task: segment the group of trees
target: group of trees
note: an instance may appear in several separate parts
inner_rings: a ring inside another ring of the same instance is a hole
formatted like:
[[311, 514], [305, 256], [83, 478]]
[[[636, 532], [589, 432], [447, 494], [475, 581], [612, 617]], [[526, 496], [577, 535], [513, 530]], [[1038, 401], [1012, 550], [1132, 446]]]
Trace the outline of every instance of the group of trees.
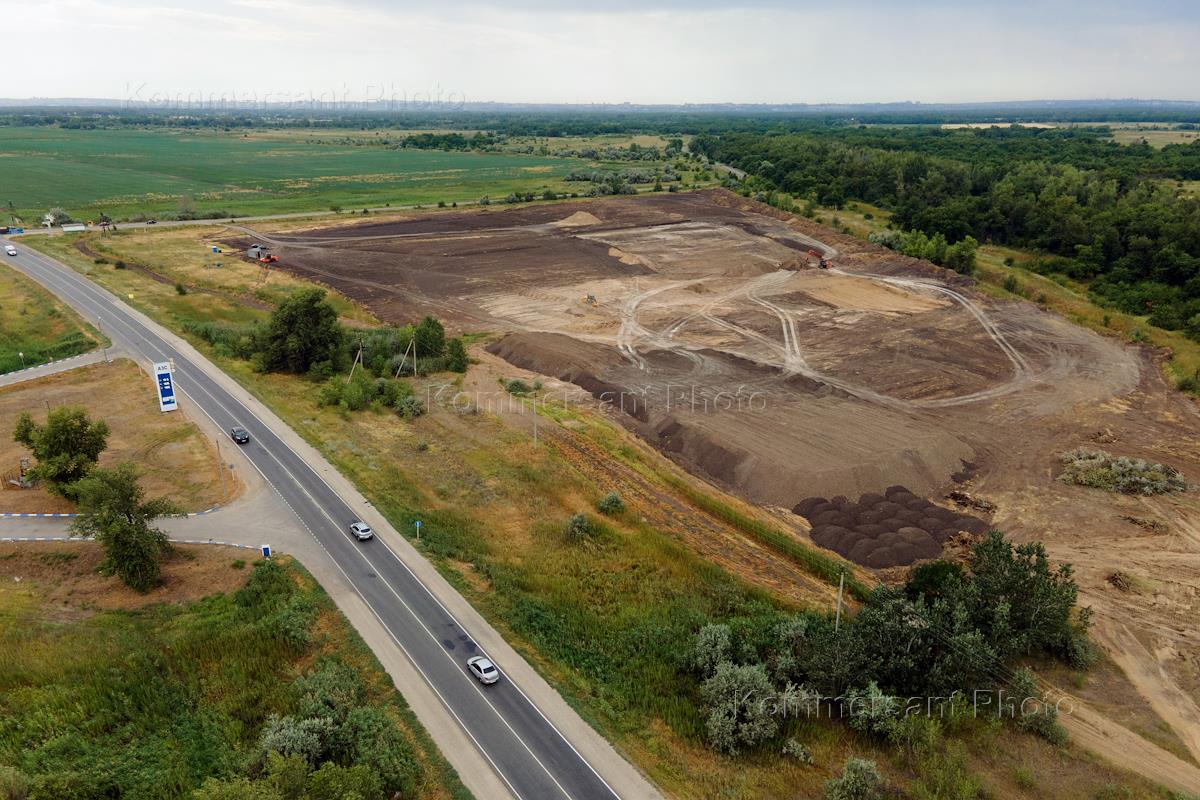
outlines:
[[469, 361], [463, 339], [447, 337], [442, 322], [429, 315], [415, 325], [349, 331], [343, 327], [322, 289], [313, 288], [295, 292], [277, 308], [264, 326], [233, 326], [216, 323], [185, 323], [185, 330], [211, 344], [219, 354], [251, 361], [257, 371], [299, 374], [323, 384], [320, 401], [349, 412], [369, 407], [391, 408], [409, 419], [423, 410], [402, 376], [413, 376], [442, 371], [465, 372]]
[[[1041, 543], [1014, 545], [995, 531], [975, 546], [966, 570], [951, 562], [933, 562], [917, 568], [903, 588], [877, 587], [857, 614], [839, 621], [811, 611], [781, 620], [770, 629], [746, 625], [742, 620], [707, 625], [696, 636], [693, 662], [707, 712], [706, 730], [711, 746], [728, 754], [754, 748], [778, 736], [789, 718], [800, 712], [823, 713], [820, 704], [832, 704], [854, 727], [883, 736], [891, 736], [911, 713], [903, 700], [911, 697], [949, 699], [957, 693], [970, 698], [974, 690], [1008, 686], [1010, 693], [1033, 691], [1030, 677], [1016, 668], [1017, 659], [1032, 656], [1057, 658], [1077, 668], [1086, 668], [1096, 656], [1087, 635], [1089, 612], [1076, 610], [1077, 589], [1069, 566], [1051, 567]], [[1062, 739], [1051, 710], [1036, 703], [1022, 705], [1014, 716], [1019, 724], [1058, 741]]]
[[49, 411], [45, 424], [36, 423], [28, 412], [21, 414], [14, 429], [14, 440], [30, 449], [36, 461], [27, 476], [44, 484], [50, 492], [74, 501], [80, 514], [72, 524], [72, 535], [92, 537], [105, 549], [102, 570], [118, 576], [129, 586], [139, 591], [147, 591], [159, 582], [161, 558], [171, 549], [166, 534], [152, 524], [155, 519], [180, 512], [175, 504], [163, 498], [147, 500], [139, 483], [137, 466], [130, 462], [123, 462], [111, 468], [97, 467], [99, 456], [106, 447], [109, 429], [105, 421], [91, 421], [83, 408], [62, 406]]
[[1178, 191], [1176, 181], [1200, 179], [1200, 140], [1156, 149], [1142, 145], [1118, 145], [1105, 140], [1103, 131], [1006, 129], [970, 131], [851, 129], [778, 136], [747, 133], [696, 137], [690, 148], [751, 173], [751, 182], [837, 207], [852, 198], [890, 209], [900, 230], [922, 232], [932, 242], [939, 234], [949, 246], [969, 238], [1034, 249], [1055, 256], [1038, 262], [1043, 269], [1088, 282], [1095, 297], [1130, 313], [1151, 315], [1151, 323], [1200, 338], [1200, 201]]

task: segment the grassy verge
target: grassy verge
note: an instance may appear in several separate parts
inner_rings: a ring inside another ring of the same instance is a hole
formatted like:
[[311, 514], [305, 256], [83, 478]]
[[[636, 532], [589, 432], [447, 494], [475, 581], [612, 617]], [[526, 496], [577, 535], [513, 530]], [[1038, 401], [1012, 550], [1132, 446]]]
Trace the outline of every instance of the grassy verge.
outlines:
[[[194, 600], [156, 603], [130, 608], [104, 597], [91, 607], [73, 601], [73, 583], [93, 581], [97, 548], [86, 543], [39, 549], [9, 544], [0, 555], [4, 571], [32, 578], [0, 585], [0, 772], [9, 785], [26, 789], [6, 796], [36, 800], [67, 797], [184, 798], [207, 778], [227, 779], [258, 774], [263, 762], [259, 738], [271, 714], [303, 716], [319, 682], [333, 675], [357, 717], [370, 717], [383, 726], [378, 735], [400, 763], [394, 778], [408, 796], [457, 799], [469, 797], [363, 643], [315, 581], [302, 568], [286, 559], [249, 567], [229, 550], [199, 549], [182, 550], [176, 559], [204, 562], [189, 581], [205, 581], [201, 593], [215, 583], [230, 590]], [[360, 757], [346, 756], [342, 763], [367, 763]]]
[[77, 355], [93, 349], [102, 341], [102, 337], [76, 314], [40, 286], [4, 264], [0, 269], [0, 374]]

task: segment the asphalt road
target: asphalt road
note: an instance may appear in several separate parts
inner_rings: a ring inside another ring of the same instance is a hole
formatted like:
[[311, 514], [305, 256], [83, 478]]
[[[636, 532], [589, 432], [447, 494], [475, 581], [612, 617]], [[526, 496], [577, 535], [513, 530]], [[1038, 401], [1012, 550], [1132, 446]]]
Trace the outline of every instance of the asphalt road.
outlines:
[[[465, 659], [483, 652], [464, 628], [379, 537], [361, 544], [350, 535], [347, 524], [357, 518], [353, 509], [302, 458], [234, 396], [138, 318], [114, 295], [49, 257], [23, 248], [16, 242], [20, 255], [0, 257], [48, 289], [92, 322], [99, 321], [104, 333], [125, 351], [151, 362], [174, 360], [176, 392], [187, 396], [224, 431], [238, 424], [247, 428], [253, 439], [243, 449], [248, 458], [330, 556], [510, 790], [521, 800], [592, 800], [619, 796], [506, 673], [496, 685], [484, 687], [468, 674]], [[263, 541], [270, 541], [271, 531], [263, 530]]]

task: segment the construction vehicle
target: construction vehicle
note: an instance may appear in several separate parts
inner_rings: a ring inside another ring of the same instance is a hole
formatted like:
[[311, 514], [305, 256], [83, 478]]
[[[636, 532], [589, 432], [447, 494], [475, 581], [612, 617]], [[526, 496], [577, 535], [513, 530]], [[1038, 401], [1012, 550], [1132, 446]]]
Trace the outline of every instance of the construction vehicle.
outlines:
[[831, 259], [822, 257], [819, 262], [819, 269], [829, 269], [832, 265]]

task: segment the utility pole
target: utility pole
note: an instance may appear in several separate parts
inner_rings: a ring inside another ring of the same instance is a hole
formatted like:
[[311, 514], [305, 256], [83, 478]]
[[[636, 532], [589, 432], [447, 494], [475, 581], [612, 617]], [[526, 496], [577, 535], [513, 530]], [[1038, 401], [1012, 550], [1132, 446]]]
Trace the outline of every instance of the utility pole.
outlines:
[[225, 498], [225, 493], [224, 464], [220, 446], [219, 434], [216, 440], [216, 447], [218, 459], [220, 494], [220, 502], [223, 502]]
[[840, 575], [835, 622], [835, 634], [840, 630], [840, 619], [842, 611], [845, 571], [842, 571]]
[[356, 367], [361, 361], [363, 346], [362, 339], [360, 337], [358, 350], [350, 372], [347, 379], [346, 384], [349, 384], [353, 376]]

